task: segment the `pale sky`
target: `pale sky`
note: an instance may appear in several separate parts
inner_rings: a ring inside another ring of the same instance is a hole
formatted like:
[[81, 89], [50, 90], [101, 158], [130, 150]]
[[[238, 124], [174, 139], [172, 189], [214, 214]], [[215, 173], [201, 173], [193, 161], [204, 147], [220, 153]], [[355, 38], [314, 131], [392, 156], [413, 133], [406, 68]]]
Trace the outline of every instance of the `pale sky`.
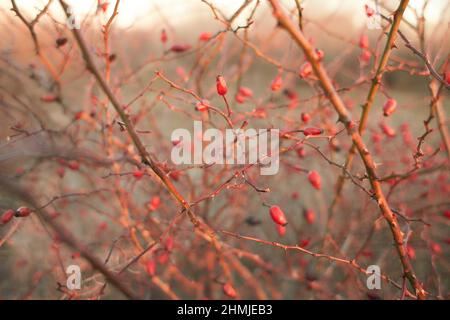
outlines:
[[[209, 14], [208, 7], [199, 0], [121, 0], [119, 15], [115, 23], [120, 27], [146, 27], [154, 14], [160, 17], [167, 17], [172, 24], [191, 22], [201, 22], [202, 16]], [[352, 22], [357, 26], [362, 24], [364, 20], [363, 5], [368, 4], [373, 6], [373, 0], [328, 0], [324, 1], [308, 0], [303, 0], [305, 10], [315, 8], [306, 13], [313, 18], [332, 13], [337, 10], [341, 10], [350, 14]], [[443, 9], [448, 6], [449, 0], [430, 0], [425, 16], [428, 21], [436, 22], [443, 13]], [[95, 10], [96, 6], [97, 0], [66, 0], [69, 4], [73, 5], [77, 12], [83, 14]], [[243, 2], [243, 0], [210, 0], [226, 14], [231, 15]], [[32, 16], [36, 12], [36, 8], [41, 8], [48, 1], [44, 0], [17, 0], [18, 6]], [[52, 10], [57, 18], [62, 18], [58, 1], [53, 0]], [[410, 7], [413, 9], [420, 9], [422, 7], [424, 0], [410, 0]], [[412, 10], [409, 9], [405, 14], [406, 19], [415, 23], [415, 16]], [[399, 1], [397, 0], [385, 0], [384, 3], [391, 9], [395, 8]], [[11, 7], [10, 0], [0, 0], [0, 7], [7, 8]], [[287, 7], [291, 7], [295, 5], [294, 0], [281, 0]], [[115, 0], [106, 0], [111, 3], [109, 11], [112, 11]], [[244, 21], [236, 21], [236, 23], [241, 23]], [[241, 16], [245, 19], [245, 14]]]

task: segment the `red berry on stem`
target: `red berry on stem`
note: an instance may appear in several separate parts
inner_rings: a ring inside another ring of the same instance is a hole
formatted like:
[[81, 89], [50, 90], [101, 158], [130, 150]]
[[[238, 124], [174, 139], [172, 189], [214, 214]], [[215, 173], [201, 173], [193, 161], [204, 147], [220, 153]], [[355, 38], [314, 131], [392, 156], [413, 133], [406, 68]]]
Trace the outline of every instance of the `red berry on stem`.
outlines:
[[380, 126], [381, 129], [386, 136], [392, 138], [396, 136], [396, 134], [395, 130], [388, 126], [387, 124], [381, 123]]
[[179, 180], [181, 176], [181, 172], [179, 171], [172, 171], [169, 173], [169, 177], [175, 181], [179, 181]]
[[303, 134], [306, 136], [314, 136], [319, 135], [323, 133], [323, 129], [312, 127], [311, 127], [303, 130]]
[[155, 260], [148, 260], [146, 264], [146, 271], [149, 276], [152, 277], [156, 274], [156, 264]]
[[205, 42], [211, 39], [212, 35], [212, 33], [210, 32], [204, 32], [200, 34], [199, 39], [201, 41], [205, 41]]
[[174, 45], [169, 49], [173, 52], [177, 53], [181, 53], [186, 51], [190, 49], [192, 47], [188, 44], [178, 44]]
[[304, 148], [302, 147], [300, 147], [296, 150], [298, 157], [302, 158], [304, 157], [306, 153]]
[[361, 35], [360, 39], [359, 40], [359, 47], [362, 49], [368, 49], [369, 47], [369, 40], [367, 35]]
[[50, 103], [54, 102], [58, 100], [58, 96], [49, 94], [50, 95], [45, 95], [41, 96], [41, 101], [46, 103]]
[[304, 113], [301, 114], [301, 120], [306, 124], [310, 121], [311, 117], [309, 113], [304, 112]]
[[283, 84], [282, 78], [281, 75], [277, 75], [273, 80], [271, 83], [271, 90], [275, 92], [276, 91], [280, 90]]
[[157, 257], [157, 262], [162, 265], [166, 264], [169, 260], [170, 256], [169, 256], [168, 252], [164, 252], [160, 253]]
[[174, 245], [174, 241], [172, 236], [168, 236], [164, 244], [165, 249], [170, 252], [171, 251], [173, 250]]
[[32, 211], [27, 207], [20, 207], [16, 210], [15, 215], [17, 217], [26, 217], [30, 215]]
[[397, 104], [396, 100], [391, 98], [387, 100], [387, 101], [383, 107], [383, 113], [385, 117], [389, 116], [395, 111]]
[[237, 295], [235, 290], [231, 284], [229, 283], [225, 283], [222, 288], [225, 295], [226, 295], [231, 298], [235, 299]]
[[278, 234], [282, 237], [285, 235], [286, 231], [286, 227], [278, 224], [276, 226]]
[[250, 88], [244, 87], [240, 87], [239, 90], [239, 94], [243, 96], [244, 97], [251, 97], [253, 96], [253, 92]]
[[308, 224], [313, 224], [315, 221], [315, 212], [313, 210], [309, 209], [304, 212], [304, 217]]
[[162, 29], [160, 39], [162, 43], [166, 43], [168, 39], [167, 33], [166, 33], [165, 29]]
[[284, 213], [279, 206], [274, 205], [272, 206], [271, 206], [269, 211], [272, 219], [276, 224], [283, 226], [287, 225], [287, 221]]
[[104, 13], [108, 10], [109, 4], [109, 2], [105, 2], [107, 1], [100, 3], [99, 2], [99, 6], [103, 13]]
[[363, 50], [360, 56], [360, 60], [365, 63], [369, 62], [371, 57], [371, 52], [368, 50]]
[[224, 78], [220, 75], [219, 74], [216, 78], [216, 85], [217, 93], [222, 96], [226, 95], [227, 91], [228, 91], [226, 82]]
[[85, 118], [87, 118], [87, 116], [85, 112], [84, 111], [80, 111], [76, 113], [75, 112], [74, 119], [75, 120], [79, 120]]
[[141, 179], [144, 175], [146, 173], [142, 170], [137, 170], [133, 172], [133, 176], [137, 179]]
[[381, 135], [378, 133], [374, 132], [372, 135], [372, 142], [375, 143], [380, 143], [382, 139]]
[[430, 245], [431, 250], [433, 254], [438, 255], [442, 254], [442, 249], [440, 245], [438, 243], [432, 242]]
[[310, 243], [311, 240], [308, 238], [309, 239], [304, 239], [300, 241], [299, 245], [302, 249], [303, 248], [307, 247]]
[[311, 75], [313, 70], [312, 66], [310, 62], [305, 62], [307, 63], [303, 64], [300, 70], [299, 75], [302, 78], [306, 78]]
[[154, 196], [151, 200], [149, 204], [148, 203], [148, 207], [150, 211], [154, 211], [158, 209], [161, 203], [161, 201], [159, 196]]
[[202, 112], [207, 111], [209, 107], [209, 101], [205, 99], [202, 100], [196, 103], [196, 110]]
[[267, 117], [267, 113], [265, 109], [266, 108], [260, 107], [259, 108], [255, 108], [252, 112], [253, 117], [263, 119]]
[[240, 104], [245, 102], [245, 97], [242, 95], [238, 93], [237, 95], [236, 93], [235, 99], [237, 103], [241, 103]]
[[321, 178], [318, 172], [314, 170], [311, 170], [308, 175], [308, 179], [311, 184], [315, 189], [320, 190], [321, 188]]
[[353, 120], [352, 120], [348, 122], [347, 127], [349, 129], [357, 128], [356, 127], [356, 122]]
[[11, 221], [15, 214], [14, 210], [10, 209], [9, 209], [3, 213], [0, 219], [0, 223], [3, 225], [7, 224], [10, 220]]
[[409, 258], [413, 260], [414, 259], [416, 258], [416, 254], [415, 249], [411, 246], [408, 245], [407, 248], [407, 254]]
[[375, 13], [374, 9], [373, 9], [366, 4], [365, 7], [365, 12], [368, 18], [369, 17], [370, 17], [374, 15]]
[[286, 89], [282, 92], [286, 95], [288, 99], [293, 100], [298, 100], [299, 98], [297, 93], [296, 92], [289, 89]]
[[80, 166], [79, 162], [75, 160], [72, 160], [68, 162], [68, 167], [72, 170], [76, 171], [79, 170]]
[[318, 49], [314, 50], [316, 51], [316, 57], [318, 61], [322, 61], [324, 56], [324, 52], [322, 50]]

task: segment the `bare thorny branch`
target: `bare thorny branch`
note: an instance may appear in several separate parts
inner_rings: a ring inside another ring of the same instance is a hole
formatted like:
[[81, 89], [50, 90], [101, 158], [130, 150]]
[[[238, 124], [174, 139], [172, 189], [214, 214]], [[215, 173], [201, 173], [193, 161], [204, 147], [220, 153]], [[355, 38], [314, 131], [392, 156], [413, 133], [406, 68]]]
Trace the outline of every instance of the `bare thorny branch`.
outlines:
[[52, 64], [46, 56], [42, 51], [36, 34], [35, 27], [41, 18], [47, 11], [53, 0], [49, 0], [45, 6], [37, 15], [33, 20], [29, 22], [21, 12], [18, 7], [15, 0], [11, 0], [12, 8], [11, 10], [15, 13], [28, 29], [31, 35], [35, 49], [36, 54], [52, 76], [57, 85], [59, 83], [60, 77], [58, 73]]
[[[99, 85], [110, 101], [120, 118], [140, 156], [143, 164], [147, 165], [153, 172], [157, 178], [169, 193], [179, 204], [187, 214], [198, 232], [200, 232], [207, 241], [211, 242], [217, 251], [226, 276], [230, 279], [230, 276], [228, 268], [223, 260], [221, 249], [221, 244], [218, 240], [213, 230], [207, 225], [194, 213], [189, 204], [177, 189], [171, 180], [147, 151], [134, 128], [129, 116], [125, 112], [114, 94], [101, 75], [92, 59], [86, 44], [79, 30], [73, 28], [72, 32], [81, 51], [87, 68], [95, 78]], [[70, 15], [68, 5], [62, 0], [59, 1], [68, 18]]]
[[[361, 137], [360, 133], [356, 130], [344, 104], [334, 87], [327, 73], [320, 62], [317, 58], [313, 47], [303, 34], [283, 12], [278, 0], [269, 0], [273, 9], [273, 13], [279, 24], [283, 28], [290, 34], [293, 39], [302, 49], [307, 59], [311, 64], [315, 73], [318, 78], [321, 85], [331, 103], [335, 109], [339, 116], [339, 121], [343, 123], [347, 129], [348, 133], [352, 140], [355, 147], [364, 163], [367, 173], [381, 212], [388, 224], [393, 235], [396, 247], [403, 269], [404, 274], [408, 279], [419, 299], [425, 299], [426, 293], [414, 272], [408, 256], [406, 250], [403, 233], [394, 214], [388, 204], [376, 175], [375, 164], [369, 151]], [[399, 9], [396, 13], [396, 17], [401, 17], [402, 13], [408, 2], [404, 0], [400, 4]], [[375, 81], [378, 82], [381, 71]], [[400, 22], [398, 19], [397, 30]], [[384, 67], [381, 64], [379, 69]], [[388, 46], [386, 50], [391, 50]], [[387, 54], [385, 58], [387, 63]]]

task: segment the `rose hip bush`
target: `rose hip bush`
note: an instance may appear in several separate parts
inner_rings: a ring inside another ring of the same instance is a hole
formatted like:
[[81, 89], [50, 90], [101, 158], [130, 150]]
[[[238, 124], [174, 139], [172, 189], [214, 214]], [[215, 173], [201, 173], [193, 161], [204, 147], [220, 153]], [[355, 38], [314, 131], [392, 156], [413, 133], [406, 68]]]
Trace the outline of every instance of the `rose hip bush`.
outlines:
[[[245, 0], [230, 4], [213, 1], [190, 1], [181, 22], [171, 11], [181, 4], [173, 2], [164, 10], [157, 5], [145, 17], [145, 29], [136, 21], [126, 26], [118, 22], [132, 4], [125, 1], [92, 1], [91, 10], [77, 17], [80, 29], [73, 26], [75, 2], [42, 1], [34, 5], [12, 0], [2, 2], [0, 69], [0, 170], [0, 257], [0, 299], [101, 299], [106, 298], [171, 299], [445, 299], [449, 297], [450, 150], [448, 94], [450, 80], [449, 47], [446, 35], [449, 15], [442, 14], [430, 21], [427, 9], [435, 13], [439, 1], [426, 1], [419, 8], [404, 0], [375, 4], [358, 0], [318, 15], [326, 4], [309, 1]], [[171, 132], [178, 128], [192, 129], [194, 120], [202, 121], [204, 129], [280, 129], [279, 172], [274, 175], [260, 175], [259, 165], [207, 164], [175, 165], [171, 160], [171, 149], [184, 147], [185, 141], [171, 141]], [[373, 264], [380, 267], [382, 288], [373, 290], [366, 285], [366, 269]], [[80, 266], [82, 286], [74, 291], [68, 285], [67, 266]], [[376, 29], [366, 27], [375, 16], [381, 23]], [[350, 15], [359, 19], [357, 23], [347, 21]]]

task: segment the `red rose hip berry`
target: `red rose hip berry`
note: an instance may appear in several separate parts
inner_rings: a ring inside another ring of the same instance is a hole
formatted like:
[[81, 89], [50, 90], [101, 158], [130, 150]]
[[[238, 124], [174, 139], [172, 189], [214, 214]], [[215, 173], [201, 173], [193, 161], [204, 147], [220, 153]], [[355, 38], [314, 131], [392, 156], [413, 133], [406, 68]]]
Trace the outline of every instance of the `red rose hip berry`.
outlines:
[[15, 213], [15, 217], [26, 217], [30, 215], [31, 213], [32, 212], [30, 208], [26, 207], [19, 207], [16, 211]]
[[277, 224], [281, 226], [283, 226], [287, 225], [287, 221], [284, 213], [279, 206], [274, 205], [270, 207], [270, 214], [273, 221]]
[[383, 113], [386, 117], [391, 115], [395, 110], [397, 106], [397, 104], [396, 100], [391, 98], [390, 100], [389, 98], [383, 107]]
[[222, 288], [224, 293], [224, 294], [233, 299], [237, 297], [237, 294], [235, 290], [231, 284], [229, 283], [225, 283]]
[[2, 215], [0, 219], [0, 224], [3, 225], [4, 225], [11, 221], [15, 214], [14, 210], [10, 209], [6, 211], [2, 214]]
[[314, 170], [311, 170], [308, 175], [308, 179], [311, 184], [315, 189], [320, 190], [321, 188], [321, 178], [318, 172]]
[[227, 91], [228, 91], [226, 82], [222, 75], [218, 75], [216, 78], [216, 85], [217, 93], [222, 96], [226, 95]]

